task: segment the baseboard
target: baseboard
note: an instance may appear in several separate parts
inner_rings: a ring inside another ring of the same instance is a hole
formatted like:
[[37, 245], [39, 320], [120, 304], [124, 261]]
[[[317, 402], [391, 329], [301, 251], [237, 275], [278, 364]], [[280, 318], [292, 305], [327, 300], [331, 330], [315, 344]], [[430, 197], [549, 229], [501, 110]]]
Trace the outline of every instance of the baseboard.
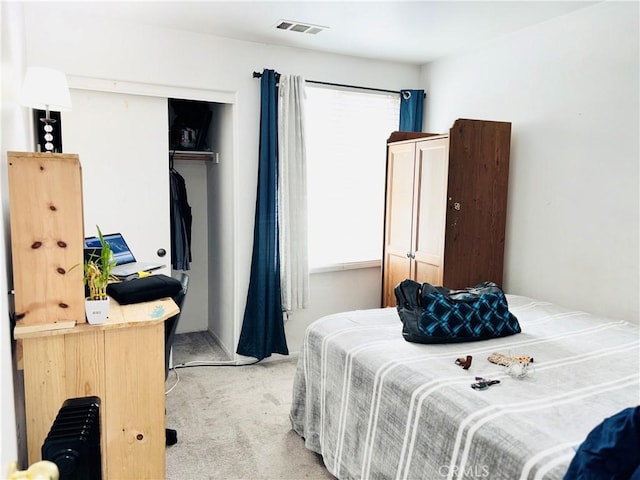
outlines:
[[224, 353], [227, 358], [233, 360], [237, 360], [235, 356], [235, 352], [230, 352], [227, 347], [223, 344], [219, 337], [210, 329], [207, 329], [208, 334], [209, 333], [213, 340], [216, 344]]

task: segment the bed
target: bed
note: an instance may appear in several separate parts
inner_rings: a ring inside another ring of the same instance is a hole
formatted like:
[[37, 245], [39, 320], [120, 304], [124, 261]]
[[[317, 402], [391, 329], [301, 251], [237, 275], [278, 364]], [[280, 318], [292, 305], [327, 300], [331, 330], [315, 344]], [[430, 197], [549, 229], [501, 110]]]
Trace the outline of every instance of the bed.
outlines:
[[[406, 342], [401, 335], [402, 325], [395, 308], [346, 312], [322, 317], [307, 328], [295, 375], [290, 416], [293, 429], [304, 439], [307, 448], [321, 455], [328, 471], [339, 479], [460, 479], [464, 478], [517, 479], [561, 479], [581, 442], [600, 421], [640, 402], [638, 326], [624, 321], [593, 315], [521, 296], [507, 295], [510, 311], [517, 316], [523, 333], [498, 339], [443, 345], [425, 345]], [[510, 375], [507, 368], [486, 360], [493, 353], [533, 357], [532, 369], [523, 378]], [[483, 390], [472, 389], [477, 377], [501, 381]], [[457, 359], [472, 355], [471, 367], [466, 370], [456, 363]]]

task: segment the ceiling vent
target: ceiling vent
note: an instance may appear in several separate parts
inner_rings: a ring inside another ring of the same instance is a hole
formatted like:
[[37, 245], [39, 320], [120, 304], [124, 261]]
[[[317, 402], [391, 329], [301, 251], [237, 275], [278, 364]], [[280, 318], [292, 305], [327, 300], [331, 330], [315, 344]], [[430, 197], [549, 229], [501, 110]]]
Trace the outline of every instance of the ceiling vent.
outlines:
[[309, 24], [287, 20], [279, 20], [274, 27], [281, 30], [286, 30], [305, 33], [312, 34], [316, 34], [320, 32], [329, 28], [330, 27]]

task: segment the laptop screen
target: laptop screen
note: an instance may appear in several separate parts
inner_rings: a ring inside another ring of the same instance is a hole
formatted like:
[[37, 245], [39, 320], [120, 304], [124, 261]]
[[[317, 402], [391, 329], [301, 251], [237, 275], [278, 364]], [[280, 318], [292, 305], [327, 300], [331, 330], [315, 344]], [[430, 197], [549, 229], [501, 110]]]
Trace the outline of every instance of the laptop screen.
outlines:
[[[109, 244], [113, 253], [113, 257], [117, 265], [135, 262], [135, 259], [133, 255], [121, 234], [118, 233], [114, 234], [109, 234], [103, 235], [104, 240]], [[98, 237], [85, 238], [85, 248], [90, 249], [98, 249], [101, 247], [100, 240]]]

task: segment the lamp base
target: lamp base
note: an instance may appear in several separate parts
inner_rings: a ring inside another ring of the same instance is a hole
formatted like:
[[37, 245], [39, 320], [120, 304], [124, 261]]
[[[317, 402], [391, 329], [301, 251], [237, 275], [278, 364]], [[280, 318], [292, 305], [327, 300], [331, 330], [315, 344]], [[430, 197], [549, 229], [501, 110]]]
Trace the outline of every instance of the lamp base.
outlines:
[[45, 142], [44, 144], [45, 152], [48, 153], [54, 153], [55, 149], [53, 131], [53, 125], [57, 120], [50, 117], [49, 111], [46, 112], [47, 116], [44, 118], [40, 118], [40, 121], [44, 123], [43, 129], [44, 133], [42, 138], [43, 138]]

